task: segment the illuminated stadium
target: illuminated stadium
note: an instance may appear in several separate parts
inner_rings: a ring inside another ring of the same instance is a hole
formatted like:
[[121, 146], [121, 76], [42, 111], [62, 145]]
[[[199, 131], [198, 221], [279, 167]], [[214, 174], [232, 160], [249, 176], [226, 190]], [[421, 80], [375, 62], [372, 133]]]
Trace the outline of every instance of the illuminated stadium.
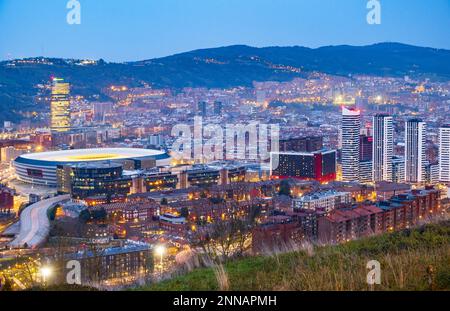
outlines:
[[124, 162], [127, 160], [141, 161], [150, 160], [155, 160], [157, 166], [164, 166], [170, 164], [170, 156], [163, 151], [157, 150], [126, 148], [100, 148], [96, 149], [89, 149], [69, 150], [50, 152], [27, 154], [20, 156], [14, 161], [14, 165], [18, 179], [23, 182], [40, 185], [55, 187], [57, 183], [57, 175], [56, 171], [58, 166], [82, 163], [90, 163], [110, 161], [119, 162]]

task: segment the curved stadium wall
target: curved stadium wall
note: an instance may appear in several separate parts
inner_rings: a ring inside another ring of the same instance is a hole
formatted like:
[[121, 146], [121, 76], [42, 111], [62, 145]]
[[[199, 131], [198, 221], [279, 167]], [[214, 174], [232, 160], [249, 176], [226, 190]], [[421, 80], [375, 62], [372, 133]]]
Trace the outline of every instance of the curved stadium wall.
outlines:
[[166, 152], [158, 150], [127, 148], [100, 148], [96, 149], [85, 149], [61, 151], [27, 154], [18, 157], [14, 162], [15, 171], [18, 179], [23, 182], [43, 186], [56, 187], [57, 183], [57, 167], [63, 165], [74, 165], [80, 163], [90, 163], [110, 161], [119, 162], [127, 160], [139, 160], [154, 159], [156, 162], [156, 166], [164, 166], [170, 164], [170, 157]]

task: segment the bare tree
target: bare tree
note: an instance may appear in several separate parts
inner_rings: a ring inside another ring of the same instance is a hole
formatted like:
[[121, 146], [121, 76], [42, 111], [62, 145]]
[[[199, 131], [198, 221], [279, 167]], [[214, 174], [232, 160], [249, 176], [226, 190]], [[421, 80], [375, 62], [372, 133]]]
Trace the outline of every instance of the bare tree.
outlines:
[[212, 223], [202, 227], [192, 236], [191, 242], [194, 246], [202, 249], [205, 254], [215, 262], [221, 262], [230, 258], [243, 255], [247, 249], [249, 249], [251, 244], [250, 241], [254, 224], [255, 216], [258, 213], [251, 209], [245, 217], [239, 217], [237, 205], [234, 203], [227, 219], [223, 220], [217, 220]]

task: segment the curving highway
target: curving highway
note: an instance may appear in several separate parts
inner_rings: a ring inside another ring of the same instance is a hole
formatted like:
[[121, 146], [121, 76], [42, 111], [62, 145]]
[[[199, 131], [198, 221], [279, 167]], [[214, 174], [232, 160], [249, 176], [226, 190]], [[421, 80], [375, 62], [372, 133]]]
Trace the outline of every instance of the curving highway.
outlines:
[[41, 245], [46, 239], [49, 233], [50, 227], [50, 222], [47, 215], [47, 210], [54, 205], [70, 199], [70, 195], [63, 195], [41, 201], [29, 206], [21, 213], [20, 220], [20, 231], [16, 238], [9, 245], [14, 248], [18, 248], [22, 247], [26, 244], [29, 248], [35, 248]]

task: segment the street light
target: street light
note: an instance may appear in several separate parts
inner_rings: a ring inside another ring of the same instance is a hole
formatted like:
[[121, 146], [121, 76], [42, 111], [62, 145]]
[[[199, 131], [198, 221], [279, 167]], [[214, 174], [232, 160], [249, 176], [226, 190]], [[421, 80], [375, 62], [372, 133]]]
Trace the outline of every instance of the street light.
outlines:
[[155, 252], [159, 257], [160, 255], [160, 264], [162, 268], [163, 262], [163, 255], [165, 254], [166, 250], [166, 248], [162, 245], [157, 245], [155, 248]]
[[47, 266], [45, 266], [40, 269], [41, 278], [42, 276], [43, 283], [46, 283], [47, 279], [51, 276], [52, 272], [52, 271], [51, 267]]

